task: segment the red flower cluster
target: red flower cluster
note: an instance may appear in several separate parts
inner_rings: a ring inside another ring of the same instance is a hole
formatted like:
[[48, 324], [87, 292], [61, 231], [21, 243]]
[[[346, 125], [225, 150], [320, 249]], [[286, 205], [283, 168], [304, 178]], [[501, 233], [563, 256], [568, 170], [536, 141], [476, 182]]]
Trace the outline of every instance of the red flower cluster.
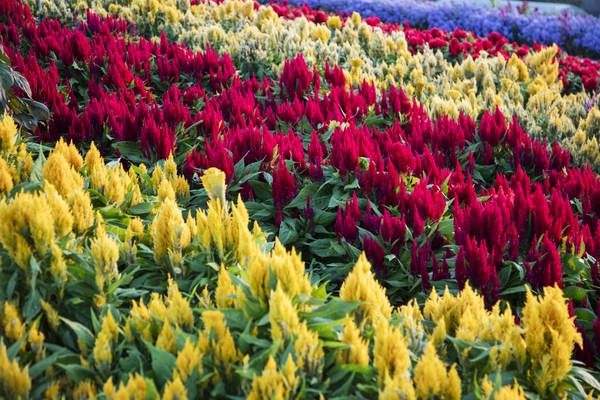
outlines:
[[[74, 30], [63, 27], [56, 21], [44, 20], [38, 26], [25, 5], [11, 1], [2, 3], [7, 12], [18, 17], [6, 20], [0, 27], [0, 37], [15, 68], [30, 82], [34, 99], [47, 104], [52, 113], [48, 128], [38, 130], [39, 139], [52, 142], [64, 135], [76, 142], [94, 140], [103, 144], [108, 137], [117, 141], [140, 141], [144, 155], [165, 158], [176, 148], [175, 134], [179, 125], [187, 127], [199, 120], [199, 115], [190, 115], [190, 109], [197, 100], [206, 98], [205, 90], [220, 91], [229, 84], [235, 71], [228, 55], [220, 58], [210, 48], [204, 53], [195, 53], [179, 45], [168, 42], [164, 33], [159, 44], [142, 38], [132, 41], [126, 37], [133, 32], [133, 27], [121, 20], [113, 18], [101, 19], [88, 10], [86, 22], [81, 22]], [[28, 54], [22, 55], [19, 51], [23, 38], [32, 44]], [[61, 84], [66, 86], [64, 96], [58, 89]], [[177, 86], [182, 81], [189, 84]]]

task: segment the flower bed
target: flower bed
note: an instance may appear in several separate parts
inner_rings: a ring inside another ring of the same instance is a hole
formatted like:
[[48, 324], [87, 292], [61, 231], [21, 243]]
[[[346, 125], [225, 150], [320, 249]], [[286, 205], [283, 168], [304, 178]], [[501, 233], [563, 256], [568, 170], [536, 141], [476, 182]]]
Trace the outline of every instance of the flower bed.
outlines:
[[[256, 11], [248, 7], [254, 3], [230, 2], [228, 6], [211, 3], [194, 6], [185, 14], [168, 3], [156, 3], [156, 15], [174, 15], [170, 25], [165, 25], [160, 18], [141, 19], [143, 8], [116, 8], [115, 13], [129, 16], [136, 21], [138, 30], [151, 34], [166, 26], [171, 27], [167, 31], [190, 45], [211, 42], [211, 49], [223, 55], [224, 59], [232, 57], [233, 63], [243, 76], [250, 71], [276, 78], [292, 55], [303, 51], [309, 72], [314, 66], [322, 77], [327, 65], [341, 64], [347, 84], [360, 85], [365, 78], [378, 87], [403, 86], [407, 94], [417, 98], [431, 116], [449, 115], [455, 118], [462, 112], [477, 120], [485, 110], [493, 112], [498, 105], [510, 122], [510, 115], [516, 115], [531, 136], [552, 142], [557, 140], [574, 155], [578, 164], [588, 163], [597, 168], [600, 157], [594, 123], [585, 123], [589, 109], [594, 107], [598, 71], [595, 65], [569, 58], [560, 60], [558, 48], [547, 48], [530, 54], [527, 49], [521, 48], [516, 52], [525, 58], [525, 66], [515, 57], [506, 62], [508, 56], [506, 40], [499, 36], [472, 42], [464, 32], [444, 33], [438, 30], [423, 32], [412, 30], [383, 32], [370, 26], [358, 16], [347, 20], [344, 29], [327, 28], [324, 24], [307, 23], [302, 18], [289, 21], [278, 19], [271, 9], [263, 7]], [[166, 66], [164, 53], [160, 63], [151, 64], [148, 59], [159, 51], [157, 46], [144, 41], [139, 44], [125, 46], [124, 37], [105, 37], [108, 45], [98, 46], [91, 42], [89, 51], [82, 55], [84, 74], [71, 67], [72, 50], [68, 47], [61, 48], [57, 43], [68, 43], [72, 35], [83, 38], [79, 32], [87, 30], [86, 25], [70, 34], [55, 27], [28, 31], [28, 41], [43, 43], [50, 36], [49, 43], [56, 43], [51, 50], [44, 43], [34, 48], [35, 57], [42, 66], [49, 63], [48, 51], [52, 50], [65, 65], [57, 65], [59, 78], [77, 81], [81, 92], [91, 85], [91, 93], [97, 93], [96, 82], [102, 81], [105, 90], [129, 91], [132, 96], [144, 91], [141, 85], [163, 94], [173, 82], [184, 97], [201, 97], [192, 84], [194, 77], [188, 73], [196, 61], [185, 59], [190, 52], [173, 46], [171, 51], [179, 59], [174, 66]], [[109, 82], [102, 76], [106, 69], [88, 67], [90, 60], [106, 57], [108, 49], [119, 64], [112, 69], [124, 77], [123, 82]], [[65, 126], [81, 127], [87, 125], [88, 109], [80, 117], [67, 115], [66, 109], [62, 114]], [[45, 73], [22, 64], [18, 67], [29, 80], [47, 82], [48, 78], [31, 76]], [[221, 83], [233, 75], [232, 64], [227, 60], [217, 78]], [[76, 92], [70, 97], [77, 100], [80, 108], [89, 108], [86, 96], [78, 96]], [[491, 57], [464, 58], [465, 54], [476, 56], [484, 48], [498, 56]], [[421, 45], [435, 41], [448, 43], [447, 47], [432, 49]], [[568, 95], [562, 90], [569, 88], [576, 92], [587, 87], [591, 92]], [[123, 114], [132, 113], [133, 102], [129, 100], [129, 106], [120, 105]], [[130, 129], [114, 126], [123, 123], [124, 117], [118, 122], [110, 122], [110, 130]], [[182, 116], [187, 127], [195, 116], [193, 107], [190, 116]], [[173, 142], [162, 150], [161, 157], [165, 157], [173, 147]], [[115, 135], [116, 140], [136, 140], [130, 136]], [[242, 37], [254, 45], [240, 47]], [[273, 104], [263, 104], [260, 109], [269, 109], [274, 113]], [[179, 121], [171, 121], [170, 136]], [[135, 78], [135, 88], [124, 87]], [[571, 79], [580, 75], [585, 80], [576, 82]], [[144, 116], [137, 116], [136, 121], [138, 128]], [[455, 56], [452, 43], [461, 49]], [[50, 97], [53, 87], [44, 90]], [[160, 120], [155, 120], [158, 129], [162, 129]], [[278, 46], [285, 41], [290, 48]], [[300, 29], [306, 31], [301, 36], [296, 33]], [[13, 43], [20, 43], [20, 39], [13, 37]], [[61, 36], [65, 36], [65, 40], [54, 40]], [[196, 94], [186, 95], [190, 89]], [[216, 73], [206, 69], [205, 74]], [[263, 114], [262, 119], [272, 118]]]
[[[204, 190], [189, 192], [177, 175], [172, 157], [149, 176], [142, 167], [125, 172], [121, 165], [106, 165], [94, 145], [83, 159], [75, 147], [59, 141], [47, 159], [39, 152], [36, 162], [18, 138], [11, 118], [5, 115], [1, 126], [3, 197], [0, 203], [0, 256], [3, 262], [0, 331], [0, 394], [13, 398], [54, 398], [67, 393], [75, 399], [95, 397], [183, 398], [241, 396], [251, 398], [333, 396], [395, 396], [400, 393], [409, 398], [437, 396], [455, 400], [472, 392], [487, 396], [523, 396], [523, 389], [545, 394], [585, 395], [569, 382], [596, 382], [568, 359], [574, 346], [583, 344], [559, 287], [545, 289], [543, 298], [528, 292], [518, 325], [509, 307], [501, 313], [499, 303], [489, 312], [482, 297], [467, 287], [457, 295], [432, 292], [422, 308], [414, 301], [394, 311], [382, 287], [376, 282], [365, 257], [361, 256], [341, 287], [338, 298], [329, 297], [325, 283], [311, 282], [298, 253], [286, 251], [280, 243], [266, 242], [257, 224], [250, 232], [248, 214], [241, 199], [235, 205], [226, 201], [225, 173], [211, 168], [202, 176]], [[208, 199], [207, 211], [192, 209], [188, 194]], [[131, 205], [127, 215], [114, 205], [114, 197]], [[186, 205], [186, 218], [178, 206]]]
[[[352, 57], [341, 67], [307, 55], [266, 61], [261, 80], [244, 74], [243, 63], [215, 38], [216, 48], [197, 53], [162, 36], [148, 40], [137, 32], [147, 28], [113, 17], [102, 18], [90, 11], [70, 27], [52, 19], [36, 23], [25, 5], [7, 1], [0, 4], [0, 36], [12, 65], [32, 83], [32, 98], [48, 105], [52, 116], [32, 137], [41, 142], [73, 139], [79, 148], [59, 141], [51, 155], [32, 144], [19, 145], [8, 116], [2, 138], [0, 254], [9, 266], [0, 270], [4, 306], [2, 328], [10, 345], [0, 357], [22, 360], [10, 373], [23, 379], [15, 391], [33, 384], [36, 398], [46, 390], [85, 393], [100, 390], [110, 397], [137, 384], [171, 397], [186, 390], [189, 396], [311, 396], [320, 391], [332, 396], [404, 394], [490, 397], [494, 391], [524, 388], [542, 395], [574, 395], [600, 387], [590, 374], [569, 362], [575, 344], [580, 344], [575, 356], [591, 368], [595, 365], [600, 325], [597, 315], [600, 247], [600, 183], [592, 168], [600, 164], [597, 139], [600, 116], [594, 90], [567, 95], [563, 90], [557, 47], [511, 54], [448, 57], [453, 36], [439, 31], [447, 45], [442, 51], [408, 44], [409, 33], [372, 27], [356, 14], [345, 20], [308, 11], [315, 23], [298, 18], [286, 21], [272, 9], [242, 2], [189, 6], [205, 13], [207, 30], [236, 24], [249, 31], [262, 24], [281, 34], [305, 26], [308, 35], [327, 32], [332, 36], [312, 42], [337, 47], [338, 36], [371, 33], [371, 40], [347, 43], [375, 70], [387, 62], [372, 54], [375, 43], [394, 38], [395, 69], [382, 80]], [[430, 387], [421, 377], [434, 367], [441, 386]], [[537, 307], [548, 307], [557, 319], [537, 321]], [[542, 329], [529, 332], [526, 327], [561, 326], [560, 332]], [[445, 309], [455, 303], [465, 314], [449, 315]], [[398, 351], [398, 366], [382, 356]], [[21, 219], [17, 210], [32, 210]], [[56, 362], [56, 371], [41, 373]], [[28, 362], [35, 373], [23, 373]], [[391, 307], [405, 305], [392, 316]], [[482, 326], [498, 326], [488, 333]]]
[[556, 43], [570, 53], [588, 56], [597, 59], [600, 55], [600, 43], [595, 32], [600, 28], [600, 19], [594, 16], [566, 15], [546, 15], [541, 13], [523, 14], [490, 7], [484, 7], [466, 3], [459, 0], [451, 2], [432, 2], [415, 0], [401, 1], [384, 1], [362, 0], [358, 1], [338, 0], [291, 0], [291, 4], [306, 4], [315, 9], [322, 7], [332, 11], [351, 13], [355, 11], [365, 16], [375, 16], [387, 22], [403, 24], [406, 20], [410, 25], [423, 29], [437, 28], [452, 31], [456, 28], [474, 32], [477, 36], [485, 36], [493, 32], [498, 32], [510, 40], [531, 45], [535, 43], [550, 45]]

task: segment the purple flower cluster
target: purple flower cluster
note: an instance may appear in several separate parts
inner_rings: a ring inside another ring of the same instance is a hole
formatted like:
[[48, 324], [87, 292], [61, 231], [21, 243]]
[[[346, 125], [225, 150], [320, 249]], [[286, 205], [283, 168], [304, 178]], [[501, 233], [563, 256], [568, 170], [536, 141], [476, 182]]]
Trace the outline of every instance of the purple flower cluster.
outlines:
[[547, 45], [555, 43], [570, 54], [587, 56], [596, 59], [600, 58], [600, 19], [596, 17], [564, 14], [555, 15], [536, 13], [524, 15], [517, 12], [494, 8], [490, 6], [477, 6], [460, 2], [426, 2], [419, 0], [289, 0], [290, 3], [298, 5], [306, 3], [313, 8], [324, 8], [334, 12], [349, 13], [356, 11], [365, 17], [376, 16], [385, 22], [403, 24], [407, 22], [413, 27], [424, 29], [436, 28], [451, 31], [457, 28], [473, 32], [476, 36], [485, 36], [492, 32], [500, 33], [509, 40], [532, 45], [534, 42]]

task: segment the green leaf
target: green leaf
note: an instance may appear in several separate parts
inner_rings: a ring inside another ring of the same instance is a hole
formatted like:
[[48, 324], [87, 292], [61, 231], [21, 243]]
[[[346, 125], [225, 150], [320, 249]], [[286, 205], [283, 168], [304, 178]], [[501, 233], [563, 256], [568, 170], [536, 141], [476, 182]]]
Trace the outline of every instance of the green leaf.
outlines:
[[581, 302], [585, 297], [590, 290], [588, 290], [581, 288], [577, 286], [568, 286], [563, 289], [563, 290], [565, 297], [572, 299], [578, 302]]
[[146, 383], [146, 400], [155, 400], [158, 396], [158, 391], [153, 380], [147, 378], [145, 379]]
[[40, 148], [37, 159], [33, 165], [30, 176], [30, 181], [34, 182], [43, 183], [43, 168], [46, 161], [41, 145], [40, 144]]
[[176, 366], [176, 357], [172, 354], [166, 351], [158, 349], [149, 342], [143, 341], [149, 350], [151, 354], [152, 360], [152, 368], [156, 375], [156, 379], [160, 386], [164, 386], [168, 379], [171, 377]]
[[20, 338], [20, 339], [7, 348], [6, 353], [9, 359], [10, 360], [15, 359], [19, 353], [22, 343], [28, 338], [29, 334], [28, 333], [24, 335]]
[[60, 364], [55, 364], [57, 367], [62, 368], [73, 381], [77, 384], [87, 379], [88, 380], [94, 381], [96, 376], [96, 372], [88, 367], [84, 367], [80, 365], [76, 364], [64, 364], [58, 363]]
[[11, 300], [17, 281], [19, 272], [19, 268], [15, 270], [10, 279], [8, 282], [6, 289], [6, 298], [7, 300]]
[[297, 196], [293, 199], [291, 203], [286, 206], [285, 209], [297, 208], [302, 209], [306, 206], [307, 197], [310, 195], [311, 199], [311, 206], [313, 203], [314, 197], [318, 190], [321, 185], [320, 183], [312, 183], [303, 187], [299, 192]]
[[135, 205], [129, 208], [128, 207], [127, 213], [131, 214], [132, 215], [145, 215], [150, 213], [155, 207], [154, 203], [150, 202], [144, 202]]
[[83, 325], [77, 322], [61, 317], [58, 317], [73, 330], [77, 337], [77, 338], [82, 340], [86, 344], [88, 348], [93, 348], [95, 340], [95, 337], [91, 331]]
[[579, 322], [584, 321], [592, 322], [596, 320], [597, 318], [596, 314], [592, 311], [588, 309], [584, 308], [577, 308], [574, 310], [576, 318]]
[[299, 236], [295, 229], [290, 226], [289, 224], [284, 221], [281, 225], [278, 237], [282, 245], [288, 245], [297, 241]]
[[337, 299], [331, 299], [329, 302], [322, 306], [314, 308], [312, 312], [300, 312], [299, 315], [305, 318], [309, 321], [313, 318], [324, 318], [332, 320], [339, 320], [345, 318], [347, 314], [353, 311], [363, 303], [359, 302], [349, 302]]
[[440, 221], [438, 225], [438, 230], [439, 234], [444, 235], [449, 235], [454, 234], [454, 220], [452, 219], [447, 219]]
[[134, 164], [141, 164], [149, 162], [148, 158], [144, 157], [141, 146], [141, 143], [137, 142], [128, 142], [125, 141], [121, 142], [116, 142], [112, 144], [112, 147], [119, 150], [120, 156], [125, 159]]
[[576, 366], [571, 367], [571, 373], [577, 377], [585, 382], [597, 391], [600, 391], [600, 384], [598, 381], [587, 369]]
[[38, 362], [29, 369], [29, 377], [34, 380], [43, 373], [45, 372], [48, 367], [54, 364], [59, 357], [66, 353], [66, 350], [63, 349], [58, 351], [47, 357]]
[[344, 190], [348, 190], [361, 188], [360, 187], [359, 182], [357, 178], [354, 178], [353, 182], [350, 183], [344, 186]]
[[262, 201], [266, 201], [272, 199], [272, 191], [270, 185], [265, 182], [263, 182], [256, 180], [250, 180], [249, 183], [252, 190], [256, 199], [258, 199]]
[[511, 287], [506, 289], [499, 293], [500, 296], [508, 295], [509, 294], [522, 293], [526, 292], [526, 285], [518, 285], [520, 286]]

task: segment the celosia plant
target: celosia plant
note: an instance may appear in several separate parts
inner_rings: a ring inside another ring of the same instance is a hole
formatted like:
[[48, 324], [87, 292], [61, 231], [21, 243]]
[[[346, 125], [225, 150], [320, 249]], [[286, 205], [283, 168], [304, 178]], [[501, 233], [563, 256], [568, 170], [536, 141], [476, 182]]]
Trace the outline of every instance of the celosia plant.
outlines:
[[[339, 299], [327, 294], [325, 287], [311, 283], [297, 254], [287, 251], [278, 243], [268, 252], [249, 230], [243, 201], [231, 206], [225, 199], [225, 174], [213, 168], [203, 178], [209, 200], [204, 219], [221, 222], [211, 226], [213, 237], [223, 237], [218, 279], [213, 275], [200, 295], [194, 296], [195, 288], [182, 276], [177, 280], [189, 290], [183, 290], [171, 277], [163, 287], [150, 290], [146, 280], [141, 291], [134, 281], [148, 276], [139, 268], [165, 268], [149, 251], [140, 257], [129, 274], [118, 252], [114, 260], [110, 244], [96, 249], [97, 241], [122, 242], [118, 235], [109, 239], [105, 228], [119, 226], [98, 217], [88, 253], [74, 237], [66, 238], [63, 254], [69, 257], [69, 283], [61, 299], [67, 303], [79, 298], [75, 288], [81, 285], [76, 275], [79, 269], [89, 277], [107, 276], [107, 263], [117, 262], [118, 268], [111, 295], [98, 284], [95, 298], [82, 301], [93, 318], [54, 307], [47, 302], [38, 303], [47, 315], [39, 326], [41, 310], [22, 318], [19, 298], [13, 294], [2, 304], [0, 322], [4, 340], [0, 347], [0, 380], [4, 396], [51, 398], [72, 392], [74, 398], [98, 395], [111, 399], [134, 395], [149, 398], [180, 398], [244, 396], [248, 398], [334, 396], [366, 396], [418, 398], [441, 397], [455, 400], [471, 393], [482, 398], [499, 398], [527, 390], [543, 395], [585, 396], [587, 390], [600, 388], [600, 384], [582, 368], [575, 368], [570, 360], [574, 346], [582, 343], [560, 288], [547, 288], [539, 298], [529, 291], [517, 325], [510, 308], [500, 313], [500, 303], [486, 311], [484, 298], [468, 286], [458, 294], [432, 292], [423, 309], [415, 301], [393, 311], [382, 287], [377, 284], [365, 256], [361, 257], [342, 287]], [[182, 250], [217, 255], [214, 248], [198, 241], [203, 229], [196, 230]], [[155, 239], [171, 231], [167, 225], [155, 224]], [[38, 245], [32, 249], [32, 264], [42, 253]], [[164, 213], [174, 200], [166, 199], [157, 214]], [[29, 288], [17, 279], [15, 289], [17, 294]], [[138, 222], [131, 222], [128, 232], [139, 232]], [[211, 264], [194, 267], [210, 271]], [[27, 360], [36, 360], [32, 366], [23, 366]]]

